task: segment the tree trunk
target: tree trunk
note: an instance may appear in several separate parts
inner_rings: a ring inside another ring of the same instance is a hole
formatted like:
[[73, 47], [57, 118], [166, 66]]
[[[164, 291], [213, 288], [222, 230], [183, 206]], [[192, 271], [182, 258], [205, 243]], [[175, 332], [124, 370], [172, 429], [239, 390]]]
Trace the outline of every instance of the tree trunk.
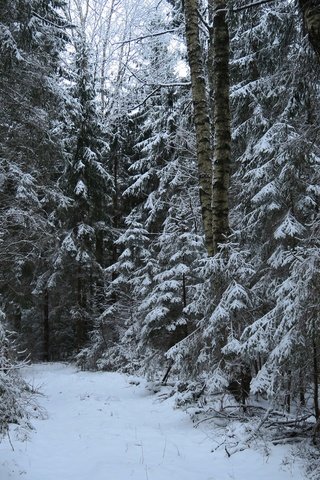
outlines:
[[314, 394], [314, 409], [315, 415], [317, 422], [320, 418], [319, 399], [319, 379], [318, 358], [318, 351], [315, 339], [313, 337], [313, 372]]
[[106, 101], [105, 89], [106, 77], [107, 55], [107, 50], [108, 42], [110, 42], [110, 31], [111, 23], [114, 12], [115, 1], [112, 0], [110, 7], [110, 11], [106, 27], [104, 34], [104, 38], [102, 44], [102, 58], [100, 76], [100, 85], [101, 93], [100, 91], [101, 99], [101, 109], [102, 113], [105, 113]]
[[287, 413], [290, 413], [291, 409], [291, 388], [292, 378], [291, 371], [288, 371], [288, 376], [286, 384], [285, 402], [285, 408]]
[[317, 442], [317, 436], [319, 432], [320, 428], [320, 419], [319, 396], [319, 378], [318, 355], [318, 350], [315, 337], [315, 334], [313, 334], [312, 344], [313, 352], [313, 384], [314, 412], [316, 420], [316, 423], [313, 430], [313, 443], [316, 444]]
[[44, 292], [43, 311], [43, 348], [44, 346], [43, 355], [43, 360], [45, 361], [49, 361], [50, 359], [50, 337], [49, 316], [49, 292], [47, 287]]
[[[209, 257], [218, 252], [219, 244], [223, 243], [229, 234], [229, 200], [228, 195], [229, 189], [231, 154], [231, 123], [229, 89], [229, 32], [226, 16], [227, 0], [209, 0], [209, 20], [213, 19], [213, 25], [210, 29], [209, 48], [207, 60], [208, 75], [211, 99], [210, 104], [206, 91], [206, 86], [199, 27], [198, 0], [185, 0], [186, 33], [188, 56], [191, 76], [192, 96], [193, 101], [200, 189], [200, 197], [206, 245]], [[212, 149], [212, 140], [214, 136], [214, 149]], [[212, 119], [210, 123], [210, 112]]]
[[320, 0], [299, 0], [299, 4], [303, 15], [304, 25], [306, 31], [308, 35], [309, 40], [314, 50], [320, 59]]
[[183, 300], [183, 308], [186, 308], [187, 304], [187, 298], [186, 283], [186, 279], [185, 274], [183, 274], [182, 278], [182, 282], [183, 296], [182, 294]]
[[200, 196], [206, 248], [209, 256], [213, 256], [212, 227], [211, 196], [212, 182], [212, 152], [211, 131], [208, 96], [206, 90], [205, 72], [203, 63], [202, 48], [200, 40], [198, 13], [199, 4], [198, 0], [185, 0], [185, 11], [186, 33], [187, 47], [191, 78], [192, 97], [194, 113], [194, 118], [196, 134], [196, 144], [198, 168], [200, 192]]
[[229, 211], [229, 188], [231, 153], [231, 122], [230, 105], [229, 82], [229, 31], [226, 16], [227, 0], [209, 0], [213, 2], [214, 12], [213, 35], [213, 97], [214, 149], [212, 195], [212, 221], [213, 247], [214, 253], [217, 253], [219, 244], [223, 243], [229, 234], [229, 221], [228, 217]]
[[300, 406], [304, 407], [306, 405], [305, 392], [305, 387], [303, 374], [301, 370], [300, 369], [299, 376], [299, 390]]
[[86, 318], [84, 317], [86, 304], [83, 281], [83, 273], [80, 265], [78, 265], [77, 280], [77, 301], [78, 307], [76, 329], [76, 347], [79, 351], [84, 345], [87, 340], [87, 329]]

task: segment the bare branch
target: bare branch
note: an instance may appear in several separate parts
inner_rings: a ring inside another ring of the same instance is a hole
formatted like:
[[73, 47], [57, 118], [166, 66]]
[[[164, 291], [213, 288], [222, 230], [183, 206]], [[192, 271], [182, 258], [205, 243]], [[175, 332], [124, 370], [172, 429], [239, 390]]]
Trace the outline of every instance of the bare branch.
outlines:
[[234, 8], [230, 11], [235, 12], [236, 12], [262, 5], [263, 4], [270, 3], [275, 1], [277, 0], [259, 0], [259, 1], [252, 3], [244, 5], [240, 7]]
[[148, 83], [145, 85], [150, 85], [157, 86], [165, 88], [175, 87], [184, 86], [189, 87], [191, 86], [191, 82], [172, 82], [170, 83], [156, 83], [148, 84]]
[[161, 87], [159, 86], [148, 95], [145, 98], [142, 102], [132, 108], [131, 108], [129, 112], [131, 112], [137, 109], [145, 104], [150, 97], [151, 97], [159, 91]]
[[209, 32], [210, 32], [212, 27], [210, 26], [204, 18], [200, 11], [199, 10], [198, 8], [197, 10], [197, 14], [200, 20], [201, 21], [208, 31]]
[[146, 103], [148, 99], [158, 92], [161, 88], [168, 88], [176, 86], [191, 86], [191, 83], [178, 83], [158, 84], [150, 84], [146, 83], [145, 85], [151, 86], [156, 86], [156, 88], [148, 95], [147, 95], [143, 101], [134, 107], [130, 109], [130, 113], [131, 112], [142, 106]]
[[259, 1], [244, 5], [240, 7], [232, 8], [228, 8], [218, 9], [213, 13], [217, 14], [221, 13], [230, 12], [235, 13], [244, 10], [255, 7], [257, 7], [264, 4], [269, 3], [276, 1], [277, 0], [259, 0]]
[[157, 32], [151, 34], [140, 36], [141, 37], [136, 37], [118, 42], [113, 43], [113, 45], [125, 44], [133, 42], [138, 42], [147, 38], [150, 38], [159, 36], [164, 35], [170, 33], [175, 33], [181, 30], [180, 28], [176, 28], [174, 29], [173, 29]]
[[123, 63], [122, 62], [123, 67], [127, 69], [131, 74], [134, 78], [135, 78], [142, 84], [146, 86], [150, 86], [159, 88], [163, 87], [166, 88], [182, 86], [190, 87], [191, 86], [191, 82], [175, 82], [165, 83], [147, 82], [139, 77], [136, 73], [131, 70], [127, 64]]
[[65, 24], [59, 25], [43, 17], [36, 13], [37, 12], [32, 11], [32, 15], [46, 23], [51, 25], [55, 27], [56, 28], [61, 29], [72, 28], [76, 28], [76, 25], [72, 24]]

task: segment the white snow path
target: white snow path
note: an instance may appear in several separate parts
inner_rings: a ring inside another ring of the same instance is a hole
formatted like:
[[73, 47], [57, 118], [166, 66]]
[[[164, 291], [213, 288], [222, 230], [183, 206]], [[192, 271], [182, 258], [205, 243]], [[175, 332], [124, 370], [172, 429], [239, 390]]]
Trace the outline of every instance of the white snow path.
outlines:
[[171, 401], [161, 402], [141, 385], [137, 386], [131, 385], [128, 377], [114, 373], [77, 372], [73, 367], [60, 364], [39, 364], [27, 368], [26, 377], [46, 395], [38, 399], [47, 412], [47, 419], [34, 420], [35, 430], [27, 443], [12, 439], [14, 452], [7, 439], [0, 444], [0, 480], [211, 480], [302, 480], [304, 475], [296, 463], [284, 468], [283, 458], [291, 452], [284, 447], [273, 448], [268, 456], [256, 450], [245, 450], [228, 458], [222, 448], [212, 453], [211, 451], [219, 440], [219, 430], [211, 431], [206, 427], [194, 429], [187, 414], [173, 409]]

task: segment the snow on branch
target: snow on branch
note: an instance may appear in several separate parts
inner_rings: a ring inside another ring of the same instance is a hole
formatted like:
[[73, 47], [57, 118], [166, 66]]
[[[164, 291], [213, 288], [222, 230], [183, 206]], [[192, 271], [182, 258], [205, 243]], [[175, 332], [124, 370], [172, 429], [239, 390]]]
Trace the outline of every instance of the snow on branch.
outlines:
[[237, 12], [251, 8], [256, 7], [257, 7], [264, 4], [269, 3], [276, 1], [277, 0], [260, 0], [255, 2], [247, 4], [246, 4], [242, 6], [234, 8], [230, 8], [220, 9], [219, 8], [215, 10], [215, 14], [219, 13], [228, 12], [233, 12], [231, 13]]
[[122, 42], [115, 42], [114, 45], [122, 45], [134, 42], [138, 42], [147, 38], [150, 38], [164, 35], [170, 33], [175, 33], [181, 30], [180, 28], [177, 28], [173, 29], [162, 31], [136, 37], [121, 41]]
[[262, 5], [263, 4], [270, 3], [275, 1], [277, 0], [259, 0], [259, 1], [244, 5], [243, 6], [231, 9], [232, 12], [238, 12], [246, 9], [251, 8]]

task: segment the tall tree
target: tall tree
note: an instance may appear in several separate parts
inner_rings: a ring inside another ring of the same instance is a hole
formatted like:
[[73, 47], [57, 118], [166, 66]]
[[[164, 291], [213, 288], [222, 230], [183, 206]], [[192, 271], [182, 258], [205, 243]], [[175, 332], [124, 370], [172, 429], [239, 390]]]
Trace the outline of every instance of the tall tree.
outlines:
[[214, 37], [208, 41], [212, 42], [213, 54], [213, 65], [208, 67], [213, 69], [213, 73], [209, 72], [213, 79], [212, 85], [213, 89], [212, 93], [213, 111], [212, 126], [214, 134], [214, 149], [212, 179], [212, 214], [213, 252], [217, 252], [220, 244], [226, 241], [229, 231], [229, 193], [231, 154], [231, 122], [230, 103], [229, 80], [229, 65], [230, 49], [229, 28], [227, 18], [227, 10], [228, 2], [225, 0], [215, 0], [210, 3], [210, 7], [213, 11], [213, 23], [209, 33]]
[[203, 48], [200, 36], [199, 13], [199, 4], [198, 0], [185, 0], [185, 16], [186, 36], [188, 52], [188, 57], [191, 77], [192, 93], [197, 144], [197, 154], [199, 178], [200, 197], [206, 245], [209, 257], [214, 253], [213, 243], [212, 220], [212, 127], [210, 119], [210, 114], [209, 101], [207, 93]]
[[55, 181], [63, 161], [63, 147], [60, 135], [61, 131], [60, 113], [64, 108], [64, 94], [60, 82], [60, 55], [67, 39], [66, 32], [66, 24], [56, 11], [64, 3], [57, 1], [39, 2], [40, 1], [1, 2], [0, 10], [1, 60], [0, 78], [1, 114], [1, 171], [2, 177], [1, 200], [2, 218], [1, 225], [3, 248], [0, 288], [4, 299], [4, 308], [9, 323], [20, 332], [25, 347], [32, 345], [35, 352], [40, 352], [43, 347], [43, 337], [39, 334], [43, 329], [42, 309], [32, 294], [37, 275], [41, 275], [41, 260], [52, 239], [50, 216], [56, 194]]
[[[230, 168], [231, 144], [231, 133], [229, 95], [229, 40], [228, 23], [226, 17], [227, 1], [223, 0], [209, 1], [207, 7], [209, 25], [203, 18], [202, 22], [207, 28], [209, 49], [204, 48], [204, 41], [201, 42], [200, 27], [201, 17], [199, 0], [186, 0], [185, 5], [185, 14], [186, 34], [195, 120], [198, 165], [200, 184], [200, 196], [204, 228], [208, 255], [211, 256], [218, 252], [219, 245], [225, 241], [229, 233], [229, 206], [228, 199]], [[212, 87], [212, 99], [208, 98], [207, 90], [208, 86]]]
[[[302, 303], [310, 295], [312, 288], [310, 284], [301, 293], [302, 272], [307, 266], [300, 256], [308, 239], [314, 238], [312, 232], [316, 222], [319, 198], [316, 192], [318, 155], [318, 124], [317, 105], [320, 100], [313, 83], [317, 73], [309, 56], [308, 60], [301, 46], [302, 37], [300, 27], [295, 21], [295, 14], [289, 1], [275, 6], [267, 5], [252, 13], [249, 25], [241, 15], [237, 20], [239, 29], [233, 44], [234, 58], [232, 71], [237, 84], [233, 89], [232, 98], [234, 109], [234, 151], [236, 155], [237, 168], [234, 177], [232, 197], [237, 198], [233, 216], [242, 248], [249, 251], [254, 274], [247, 284], [253, 304], [253, 316], [248, 315], [233, 353], [249, 360], [254, 378], [251, 386], [254, 391], [266, 391], [272, 396], [282, 397], [290, 409], [290, 394], [297, 399], [301, 393], [299, 376], [305, 377], [307, 373], [301, 371], [301, 345], [309, 345], [308, 371], [313, 371], [313, 357], [318, 348], [317, 332], [315, 319], [304, 318]], [[246, 62], [242, 62], [240, 44], [245, 45]], [[298, 64], [300, 69], [299, 80], [294, 74]], [[280, 48], [278, 41], [281, 46], [281, 56], [275, 56], [275, 50]], [[316, 340], [314, 346], [310, 345], [309, 335]], [[271, 41], [275, 33], [279, 31], [276, 43]], [[283, 22], [287, 22], [287, 29], [282, 30]], [[305, 328], [306, 322], [310, 329], [307, 335]]]
[[[314, 239], [314, 229], [317, 222], [318, 195], [317, 190], [318, 135], [317, 104], [319, 100], [315, 80], [317, 72], [310, 61], [302, 58], [300, 25], [295, 25], [295, 13], [290, 2], [283, 2], [276, 6], [266, 5], [245, 10], [245, 14], [239, 13], [230, 18], [231, 40], [231, 64], [232, 80], [231, 95], [233, 119], [233, 178], [230, 197], [230, 219], [234, 244], [228, 242], [212, 260], [200, 262], [199, 269], [203, 280], [197, 287], [196, 294], [188, 309], [197, 319], [196, 329], [174, 346], [169, 353], [185, 376], [205, 382], [209, 391], [229, 386], [242, 403], [250, 387], [255, 391], [263, 391], [290, 404], [290, 395], [295, 398], [304, 397], [300, 379], [306, 376], [314, 385], [314, 404], [317, 417], [318, 368], [317, 364], [318, 340], [317, 321], [309, 309], [308, 334], [305, 325], [306, 298], [311, 298], [312, 287], [308, 282], [302, 290], [308, 261], [316, 273], [317, 248], [312, 249], [314, 260], [305, 257], [304, 246], [308, 239]], [[308, 346], [308, 374], [302, 369], [300, 343]], [[299, 63], [301, 74], [298, 78], [293, 74]], [[281, 57], [274, 53], [281, 44]], [[311, 281], [315, 286], [314, 275], [310, 275]]]
[[[108, 248], [110, 244], [110, 223], [109, 208], [112, 192], [112, 184], [107, 164], [107, 153], [108, 149], [97, 109], [95, 92], [89, 53], [85, 38], [81, 36], [75, 44], [76, 51], [75, 56], [76, 79], [74, 89], [75, 109], [72, 114], [73, 130], [69, 146], [69, 159], [64, 172], [59, 181], [60, 187], [68, 198], [70, 202], [57, 212], [60, 245], [53, 257], [54, 279], [55, 288], [52, 293], [56, 320], [65, 322], [65, 332], [69, 331], [69, 341], [68, 354], [72, 353], [72, 349], [80, 350], [88, 339], [88, 333], [92, 326], [94, 317], [99, 311], [104, 295], [104, 269], [111, 254]], [[68, 294], [61, 302], [61, 288], [65, 289], [68, 284]]]

